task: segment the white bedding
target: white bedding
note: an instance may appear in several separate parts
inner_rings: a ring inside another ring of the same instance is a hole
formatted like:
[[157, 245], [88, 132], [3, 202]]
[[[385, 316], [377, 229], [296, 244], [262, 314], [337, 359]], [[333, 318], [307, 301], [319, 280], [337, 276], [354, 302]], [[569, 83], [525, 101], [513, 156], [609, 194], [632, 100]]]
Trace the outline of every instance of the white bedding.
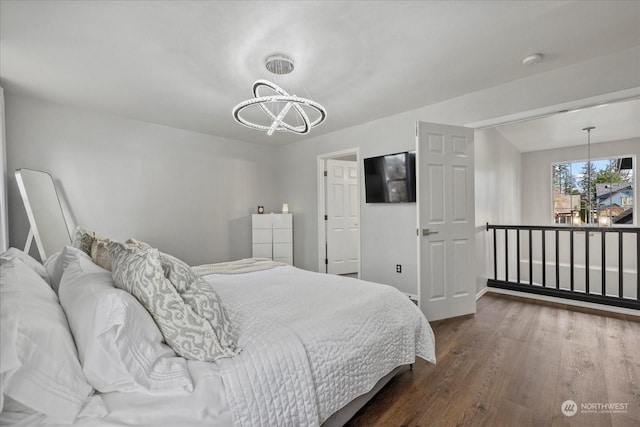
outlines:
[[[435, 363], [435, 356], [433, 332], [419, 309], [404, 295], [392, 287], [341, 277], [309, 272], [286, 266], [258, 272], [236, 275], [210, 275], [205, 277], [226, 303], [232, 322], [240, 332], [239, 346], [244, 350], [239, 356], [218, 360], [235, 425], [249, 426], [289, 425], [294, 426], [317, 426], [356, 397], [371, 390], [377, 381], [397, 366], [414, 362], [416, 355]], [[287, 357], [295, 358], [297, 362], [292, 364]], [[265, 395], [273, 394], [273, 398], [265, 399]]]
[[[93, 427], [151, 426], [155, 427], [198, 426], [317, 426], [356, 397], [371, 390], [377, 381], [399, 365], [413, 363], [416, 355], [428, 361], [435, 362], [435, 356], [433, 332], [419, 309], [403, 294], [391, 287], [342, 277], [308, 272], [289, 266], [282, 266], [262, 271], [234, 275], [214, 274], [205, 277], [224, 301], [237, 332], [242, 353], [232, 358], [224, 358], [212, 363], [188, 361], [188, 367], [194, 382], [194, 392], [176, 392], [166, 395], [135, 393], [106, 393], [101, 396], [109, 412], [103, 419], [78, 419], [74, 425]], [[6, 413], [0, 414], [0, 425], [34, 426], [43, 424], [43, 415]]]
[[[135, 426], [158, 427], [200, 427], [229, 426], [233, 424], [219, 368], [216, 364], [196, 361], [188, 361], [188, 366], [194, 382], [194, 392], [175, 392], [168, 394], [119, 393], [113, 392], [100, 395], [109, 412], [102, 418], [80, 418], [72, 425], [88, 427], [116, 427]], [[42, 426], [45, 418], [42, 414], [31, 414], [2, 412], [0, 416], [0, 426], [28, 427]]]

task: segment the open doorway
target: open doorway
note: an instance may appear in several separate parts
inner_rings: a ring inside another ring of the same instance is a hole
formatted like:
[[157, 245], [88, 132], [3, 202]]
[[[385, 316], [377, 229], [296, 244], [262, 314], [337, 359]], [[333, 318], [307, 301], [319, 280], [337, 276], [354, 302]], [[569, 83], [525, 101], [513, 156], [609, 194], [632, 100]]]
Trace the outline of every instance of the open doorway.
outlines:
[[359, 152], [357, 148], [324, 154], [317, 156], [318, 208], [318, 271], [325, 273], [360, 277], [360, 181]]

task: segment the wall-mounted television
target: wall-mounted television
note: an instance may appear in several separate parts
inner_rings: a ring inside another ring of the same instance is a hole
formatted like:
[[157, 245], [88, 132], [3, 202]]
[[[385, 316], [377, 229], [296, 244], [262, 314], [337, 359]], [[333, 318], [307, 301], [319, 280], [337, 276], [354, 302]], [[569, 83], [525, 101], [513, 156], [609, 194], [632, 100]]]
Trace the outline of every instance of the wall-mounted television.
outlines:
[[364, 159], [365, 184], [366, 196], [366, 203], [411, 203], [416, 201], [416, 178], [415, 151], [409, 151]]

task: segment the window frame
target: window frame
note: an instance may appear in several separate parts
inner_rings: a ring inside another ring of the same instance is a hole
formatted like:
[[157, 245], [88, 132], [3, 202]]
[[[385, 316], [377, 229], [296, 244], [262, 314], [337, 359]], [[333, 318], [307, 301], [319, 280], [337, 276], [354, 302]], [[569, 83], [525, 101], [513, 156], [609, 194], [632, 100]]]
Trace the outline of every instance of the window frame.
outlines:
[[[552, 162], [550, 166], [550, 188], [550, 200], [551, 204], [550, 209], [550, 224], [554, 225], [571, 227], [572, 223], [555, 223], [554, 189], [554, 166], [561, 164], [585, 163], [590, 161], [592, 163], [598, 161], [609, 161], [613, 159], [632, 158], [633, 176], [631, 181], [633, 188], [633, 201], [632, 205], [633, 213], [633, 222], [630, 224], [610, 224], [603, 227], [612, 228], [638, 227], [638, 189], [637, 185], [638, 181], [638, 168], [637, 159], [635, 154], [615, 154], [613, 155], [604, 156], [588, 159], [560, 160]], [[582, 224], [579, 226], [602, 227], [600, 224]]]

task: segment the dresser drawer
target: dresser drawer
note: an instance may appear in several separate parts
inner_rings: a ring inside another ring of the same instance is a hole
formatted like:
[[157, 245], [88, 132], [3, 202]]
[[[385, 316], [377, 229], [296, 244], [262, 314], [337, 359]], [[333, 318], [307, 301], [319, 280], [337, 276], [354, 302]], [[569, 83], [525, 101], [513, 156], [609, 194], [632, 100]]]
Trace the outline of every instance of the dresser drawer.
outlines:
[[292, 227], [292, 219], [293, 215], [291, 214], [274, 214], [273, 216], [272, 214], [273, 220], [273, 228], [286, 228], [291, 229]]
[[267, 258], [271, 259], [272, 257], [272, 244], [270, 243], [268, 244], [253, 244], [252, 249], [253, 247], [253, 251], [252, 256], [255, 258]]
[[291, 257], [293, 256], [292, 245], [288, 243], [274, 243], [273, 246], [273, 257], [276, 258], [286, 258]]
[[272, 229], [272, 215], [268, 214], [252, 214], [252, 228], [268, 229]]
[[273, 232], [273, 242], [276, 243], [292, 243], [292, 229], [275, 229], [274, 227]]
[[270, 244], [272, 241], [272, 230], [270, 229], [263, 229], [257, 228], [259, 229], [253, 229], [252, 232], [252, 243], [257, 244], [257, 243], [261, 243]]

